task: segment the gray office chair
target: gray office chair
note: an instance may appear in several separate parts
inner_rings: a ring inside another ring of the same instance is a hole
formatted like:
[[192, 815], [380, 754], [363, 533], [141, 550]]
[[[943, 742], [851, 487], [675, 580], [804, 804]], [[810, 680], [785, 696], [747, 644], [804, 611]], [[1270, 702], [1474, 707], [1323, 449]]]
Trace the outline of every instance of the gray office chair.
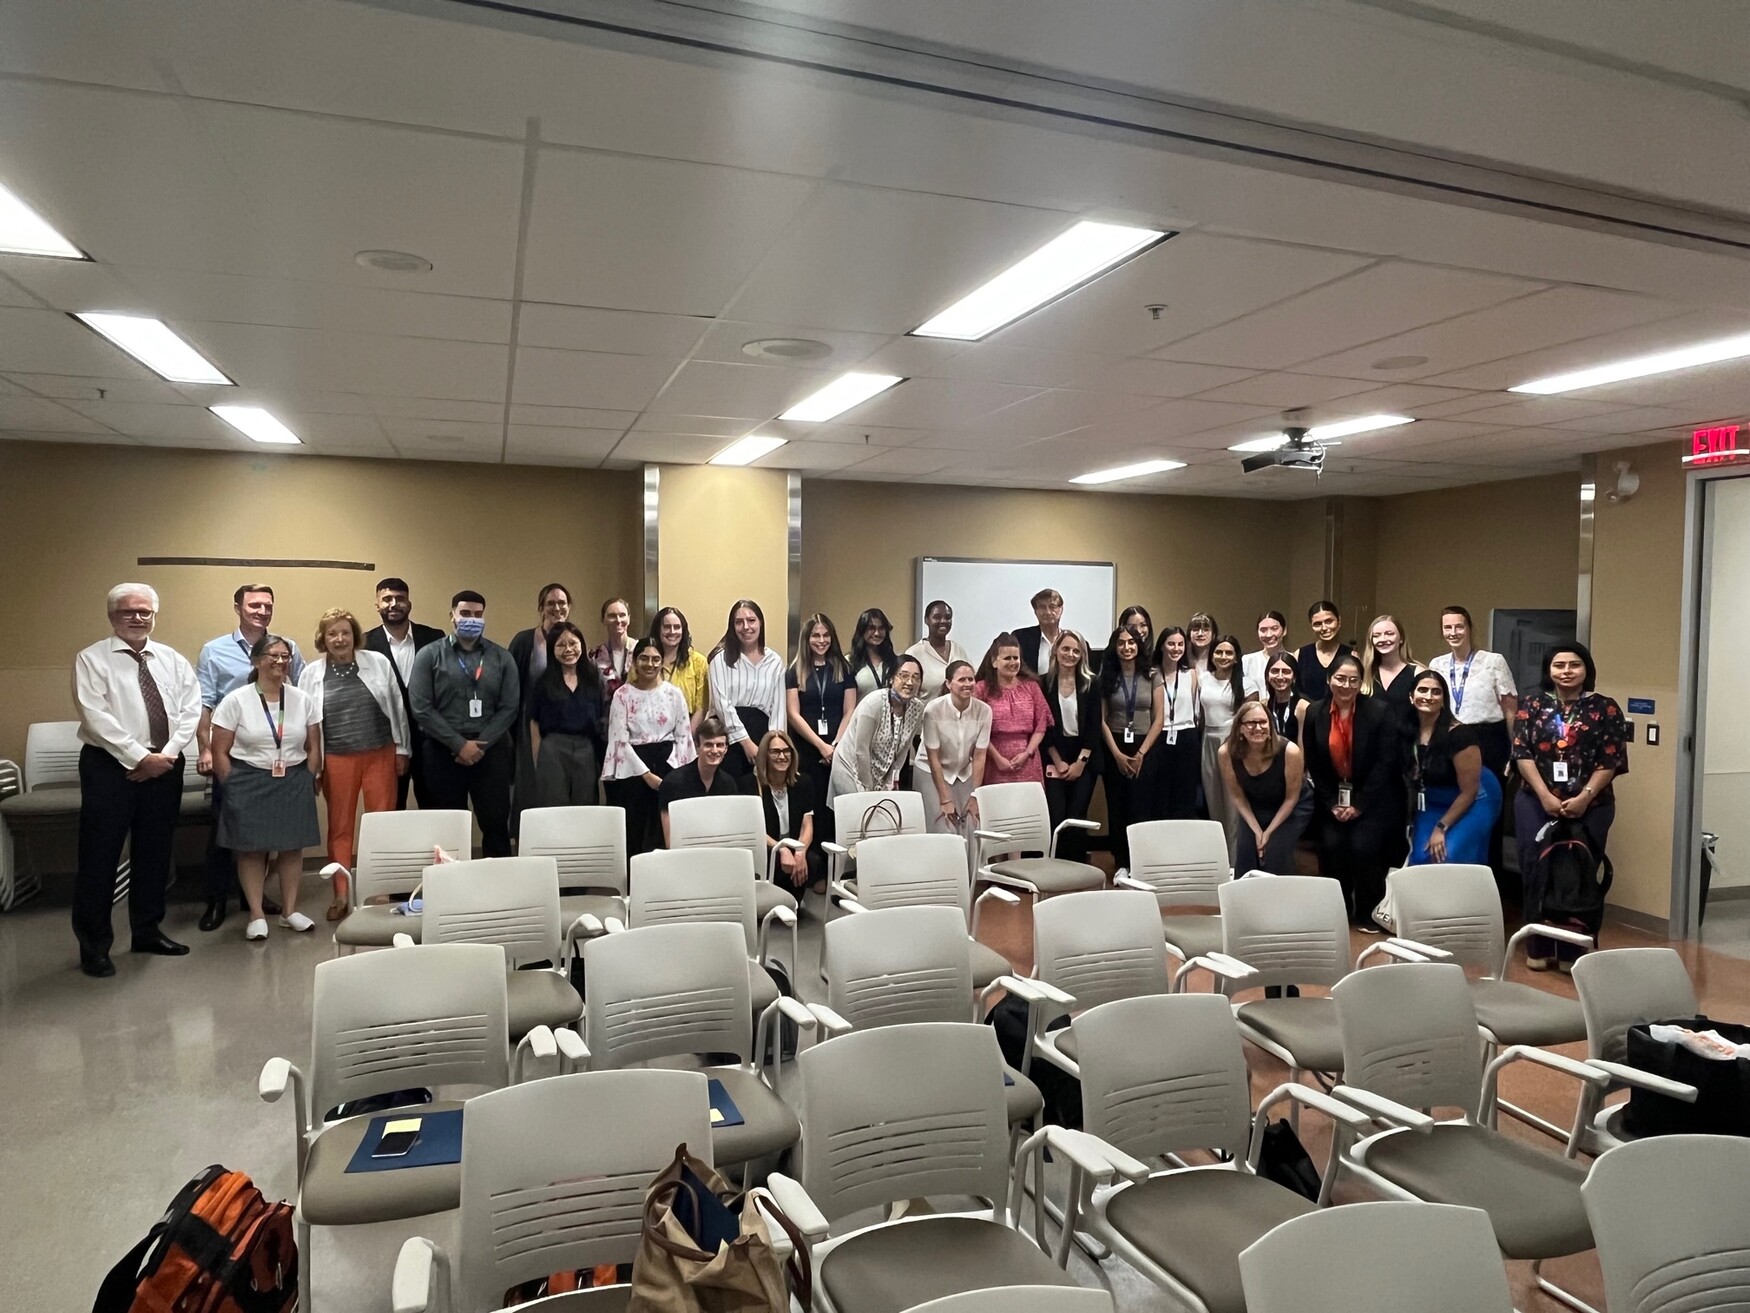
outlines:
[[[977, 878], [1042, 898], [1075, 891], [1102, 889], [1106, 884], [1105, 872], [1089, 864], [1056, 857], [1059, 834], [1066, 829], [1098, 830], [1096, 822], [1069, 818], [1052, 828], [1042, 783], [1016, 782], [981, 786], [973, 791], [979, 810], [980, 828], [975, 831]], [[998, 857], [1016, 852], [1022, 856]]]
[[1386, 1201], [1356, 1204], [1289, 1219], [1239, 1254], [1246, 1313], [1402, 1313], [1514, 1313], [1508, 1281], [1487, 1215], [1474, 1208]]
[[1608, 1152], [1596, 1162], [1581, 1192], [1596, 1240], [1608, 1308], [1614, 1313], [1738, 1313], [1750, 1308], [1750, 1141], [1723, 1136], [1671, 1135], [1634, 1142]]
[[625, 920], [628, 873], [624, 808], [592, 805], [528, 808], [520, 814], [517, 851], [520, 856], [551, 856], [559, 867], [561, 922], [568, 927], [585, 915], [595, 919], [590, 933], [600, 933], [599, 924], [610, 918]]
[[[857, 845], [858, 877], [854, 900], [846, 899], [847, 910], [874, 910], [910, 906], [955, 906], [962, 916], [974, 990], [984, 991], [998, 978], [1013, 971], [1009, 960], [976, 938], [981, 910], [988, 900], [1017, 905], [1020, 898], [1006, 888], [992, 886], [973, 899], [965, 839], [957, 835], [927, 834], [904, 834], [863, 838]], [[830, 955], [823, 953], [821, 965], [823, 978], [828, 974]]]
[[1693, 983], [1677, 951], [1664, 947], [1609, 949], [1584, 955], [1574, 963], [1572, 975], [1586, 1025], [1589, 1060], [1610, 1075], [1608, 1087], [1585, 1086], [1571, 1151], [1601, 1154], [1630, 1139], [1621, 1125], [1627, 1102], [1606, 1103], [1608, 1096], [1621, 1090], [1644, 1089], [1692, 1103], [1698, 1095], [1693, 1087], [1626, 1066], [1626, 1034], [1631, 1025], [1697, 1016], [1701, 1011]]
[[360, 948], [389, 948], [398, 934], [407, 934], [416, 941], [422, 936], [422, 917], [397, 913], [395, 900], [404, 899], [418, 888], [437, 848], [459, 861], [471, 856], [473, 817], [466, 809], [368, 812], [360, 816], [357, 852], [352, 870], [339, 863], [326, 863], [319, 872], [323, 879], [347, 875], [349, 913], [335, 928], [336, 955], [353, 953]]
[[1161, 917], [1168, 950], [1181, 961], [1223, 950], [1218, 889], [1234, 877], [1225, 830], [1219, 822], [1206, 820], [1161, 820], [1135, 823], [1126, 828], [1131, 858], [1128, 873], [1114, 880], [1117, 887], [1147, 890], [1155, 895], [1161, 907], [1201, 907], [1202, 913], [1170, 913]]

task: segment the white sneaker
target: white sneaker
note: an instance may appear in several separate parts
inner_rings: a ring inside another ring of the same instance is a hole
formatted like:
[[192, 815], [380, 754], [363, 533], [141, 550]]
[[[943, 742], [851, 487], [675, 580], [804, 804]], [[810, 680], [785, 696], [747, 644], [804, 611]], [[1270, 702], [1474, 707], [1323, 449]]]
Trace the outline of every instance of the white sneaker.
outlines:
[[245, 932], [246, 940], [254, 941], [267, 940], [269, 932], [267, 920], [258, 918], [250, 921], [247, 926]]
[[300, 912], [295, 912], [287, 916], [280, 916], [279, 921], [280, 926], [300, 933], [312, 930], [315, 924], [312, 919]]

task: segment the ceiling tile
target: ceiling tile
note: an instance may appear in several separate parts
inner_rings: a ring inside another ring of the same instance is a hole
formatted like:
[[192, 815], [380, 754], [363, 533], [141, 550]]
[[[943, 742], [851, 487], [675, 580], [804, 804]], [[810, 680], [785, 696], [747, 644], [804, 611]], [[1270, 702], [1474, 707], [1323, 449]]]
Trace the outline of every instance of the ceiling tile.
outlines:
[[756, 467], [794, 470], [821, 473], [838, 470], [857, 463], [883, 449], [871, 447], [866, 449], [841, 443], [805, 441], [793, 441], [752, 463]]
[[501, 400], [486, 402], [457, 400], [442, 398], [365, 395], [361, 398], [372, 413], [389, 417], [499, 423], [504, 409]]
[[1151, 409], [1159, 404], [1159, 399], [1122, 394], [1060, 389], [1045, 391], [957, 427], [974, 431], [1006, 434], [1015, 438], [1044, 438], [1082, 428], [1102, 420]]
[[1014, 385], [980, 381], [958, 382], [929, 378], [913, 378], [860, 405], [839, 421], [853, 425], [859, 422], [888, 427], [911, 428], [949, 428], [964, 425], [992, 411], [1034, 395], [1037, 389]]
[[[72, 375], [16, 373], [7, 376], [18, 390], [56, 399], [108, 400], [179, 404], [188, 400], [177, 387], [154, 378], [79, 377]], [[230, 389], [211, 389], [217, 395], [233, 395]]]
[[519, 404], [510, 407], [509, 419], [512, 424], [564, 428], [607, 429], [622, 432], [629, 427], [638, 416], [638, 412], [627, 410], [609, 410], [569, 407], [556, 407]]
[[637, 411], [648, 404], [676, 368], [673, 361], [658, 358], [520, 347], [517, 353], [513, 402], [526, 404]]
[[1589, 396], [1516, 396], [1499, 404], [1466, 411], [1463, 417], [1469, 422], [1510, 426], [1538, 426], [1625, 411], [1631, 408], [1616, 402], [1601, 401]]
[[416, 442], [434, 438], [445, 440], [453, 439], [477, 445], [490, 444], [496, 447], [502, 441], [503, 427], [501, 422], [486, 422], [425, 419], [394, 416], [379, 417], [380, 428], [392, 439], [399, 443], [406, 441]]
[[661, 463], [703, 464], [726, 444], [722, 438], [640, 432], [636, 430], [625, 435], [614, 449], [614, 458]]
[[0, 429], [49, 432], [54, 431], [97, 433], [105, 431], [105, 426], [89, 417], [56, 402], [35, 397], [11, 395], [0, 396]]
[[688, 354], [713, 322], [705, 316], [670, 315], [556, 304], [524, 300], [518, 323], [518, 338], [520, 345], [570, 350], [657, 356], [678, 360]]
[[1306, 407], [1372, 390], [1373, 385], [1364, 381], [1286, 372], [1265, 372], [1244, 380], [1208, 389], [1197, 394], [1200, 399], [1272, 406], [1288, 409]]
[[687, 362], [647, 408], [656, 413], [707, 414], [756, 422], [771, 418], [821, 388], [836, 376], [832, 371], [699, 361]]
[[[633, 431], [715, 437], [719, 438], [744, 436], [756, 425], [749, 420], [730, 417], [655, 413], [647, 411], [637, 416], [631, 427]], [[793, 437], [803, 436], [808, 426], [775, 426], [773, 433], [786, 433]]]
[[857, 462], [853, 467], [861, 476], [882, 475], [929, 475], [949, 468], [957, 463], [955, 453], [937, 450], [919, 449], [886, 450]]
[[97, 402], [68, 402], [70, 407], [112, 429], [143, 441], [191, 441], [221, 442], [229, 446], [235, 440], [247, 443], [246, 439], [204, 408], [190, 405], [170, 405], [101, 401]]
[[0, 307], [0, 371], [8, 374], [33, 373], [148, 379], [155, 376], [105, 339], [62, 312]]
[[1078, 358], [1088, 362], [1087, 366], [1063, 381], [1063, 385], [1157, 397], [1183, 397], [1252, 377], [1254, 371], [1214, 365], [1186, 363], [1142, 357], [1125, 359], [1091, 356]]
[[505, 453], [506, 459], [512, 461], [561, 461], [568, 464], [596, 465], [620, 443], [621, 431], [608, 429], [567, 428], [513, 424], [509, 430]]
[[[721, 319], [712, 323], [692, 355], [693, 360], [821, 370], [840, 370], [849, 368], [892, 340], [889, 334], [856, 332], [770, 323], [759, 323]], [[750, 356], [743, 351], [745, 343], [772, 338], [790, 338], [824, 343], [829, 349], [829, 354], [803, 359], [770, 358]]]
[[508, 348], [502, 345], [423, 338], [387, 337], [350, 333], [203, 321], [186, 324], [191, 342], [213, 346], [212, 359], [241, 385], [482, 401], [503, 398]]

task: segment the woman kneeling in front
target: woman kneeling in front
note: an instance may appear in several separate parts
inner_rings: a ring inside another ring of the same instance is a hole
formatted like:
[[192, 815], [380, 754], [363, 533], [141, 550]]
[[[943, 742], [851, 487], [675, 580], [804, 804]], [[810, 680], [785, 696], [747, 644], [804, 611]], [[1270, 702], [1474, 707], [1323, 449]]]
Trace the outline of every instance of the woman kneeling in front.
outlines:
[[233, 850], [250, 917], [245, 933], [248, 940], [266, 940], [269, 931], [262, 904], [270, 853], [282, 892], [280, 926], [300, 932], [312, 929], [312, 920], [296, 910], [305, 849], [321, 845], [314, 792], [322, 769], [320, 732], [321, 713], [306, 694], [288, 681], [292, 648], [285, 638], [266, 632], [251, 648], [252, 672], [247, 683], [227, 695], [214, 710], [212, 744], [214, 774], [223, 788], [217, 835], [218, 845]]
[[1502, 790], [1493, 772], [1485, 768], [1477, 731], [1454, 718], [1447, 682], [1441, 674], [1427, 668], [1416, 675], [1411, 691], [1411, 704], [1418, 721], [1409, 764], [1409, 788], [1413, 791], [1414, 805], [1411, 864], [1436, 863], [1487, 864], [1491, 834], [1502, 805]]

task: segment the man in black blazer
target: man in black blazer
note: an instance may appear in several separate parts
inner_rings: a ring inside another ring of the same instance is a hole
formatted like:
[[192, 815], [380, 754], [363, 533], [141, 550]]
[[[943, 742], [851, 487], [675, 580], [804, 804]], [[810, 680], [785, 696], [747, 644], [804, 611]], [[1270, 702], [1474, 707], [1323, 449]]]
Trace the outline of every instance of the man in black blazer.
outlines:
[[[1030, 600], [1037, 621], [1035, 625], [1022, 627], [1013, 631], [1019, 643], [1023, 670], [1037, 678], [1044, 674], [1049, 663], [1049, 653], [1060, 633], [1060, 623], [1063, 611], [1063, 599], [1057, 590], [1047, 588], [1036, 593]], [[1042, 646], [1047, 656], [1041, 660]]]
[[411, 621], [410, 591], [406, 582], [398, 577], [386, 577], [376, 585], [376, 609], [382, 623], [365, 634], [365, 648], [389, 658], [403, 700], [412, 738], [412, 754], [408, 772], [397, 779], [398, 809], [405, 809], [410, 785], [414, 788], [416, 798], [422, 807], [426, 805], [421, 769], [423, 736], [413, 715], [408, 690], [413, 658], [417, 651], [444, 638], [444, 631]]

